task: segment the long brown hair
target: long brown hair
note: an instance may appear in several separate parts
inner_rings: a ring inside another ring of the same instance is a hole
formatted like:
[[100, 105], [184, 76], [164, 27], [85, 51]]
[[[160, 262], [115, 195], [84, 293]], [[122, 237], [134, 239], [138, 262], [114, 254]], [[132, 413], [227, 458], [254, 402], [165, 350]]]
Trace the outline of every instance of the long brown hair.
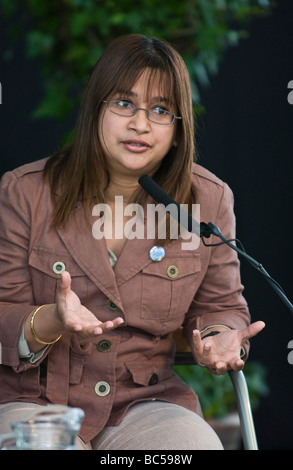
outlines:
[[[156, 39], [150, 39], [138, 34], [131, 34], [117, 39], [110, 44], [98, 61], [89, 80], [80, 109], [75, 130], [72, 144], [48, 159], [43, 176], [49, 180], [53, 204], [53, 226], [65, 225], [69, 218], [73, 214], [78, 200], [82, 200], [84, 206], [85, 214], [90, 212], [94, 203], [104, 202], [104, 194], [109, 182], [106, 160], [103, 152], [98, 133], [98, 124], [104, 100], [121, 91], [129, 92], [142, 73], [146, 68], [155, 73], [149, 74], [149, 80], [159, 75], [166, 96], [171, 97], [182, 119], [178, 120], [176, 140], [177, 146], [172, 148], [164, 158], [159, 169], [153, 177], [169, 195], [180, 204], [194, 204], [195, 196], [191, 180], [192, 176], [192, 163], [194, 159], [194, 126], [189, 75], [184, 62], [179, 53], [166, 42]], [[136, 202], [143, 204], [146, 194], [141, 190], [136, 193]]]

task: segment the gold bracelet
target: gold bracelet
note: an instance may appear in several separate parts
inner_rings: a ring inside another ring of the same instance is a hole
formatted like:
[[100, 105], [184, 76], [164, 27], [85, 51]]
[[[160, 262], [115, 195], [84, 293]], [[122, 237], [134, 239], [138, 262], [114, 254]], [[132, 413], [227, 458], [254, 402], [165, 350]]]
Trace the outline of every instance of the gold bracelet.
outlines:
[[32, 315], [30, 323], [30, 327], [33, 338], [39, 343], [45, 345], [50, 345], [55, 343], [63, 336], [61, 335], [57, 338], [51, 342], [45, 342], [38, 338], [34, 328], [34, 320], [37, 314], [41, 308], [45, 306], [46, 305], [42, 305], [37, 308]]

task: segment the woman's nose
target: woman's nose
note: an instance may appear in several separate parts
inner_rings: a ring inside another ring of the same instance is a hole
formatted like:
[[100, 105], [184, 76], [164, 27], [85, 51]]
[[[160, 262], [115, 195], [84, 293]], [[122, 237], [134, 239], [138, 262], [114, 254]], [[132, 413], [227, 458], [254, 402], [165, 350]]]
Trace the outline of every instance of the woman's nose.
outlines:
[[147, 111], [143, 108], [138, 108], [133, 116], [131, 116], [129, 123], [129, 127], [135, 130], [136, 130], [137, 133], [141, 133], [146, 132], [150, 130], [150, 122], [147, 116]]

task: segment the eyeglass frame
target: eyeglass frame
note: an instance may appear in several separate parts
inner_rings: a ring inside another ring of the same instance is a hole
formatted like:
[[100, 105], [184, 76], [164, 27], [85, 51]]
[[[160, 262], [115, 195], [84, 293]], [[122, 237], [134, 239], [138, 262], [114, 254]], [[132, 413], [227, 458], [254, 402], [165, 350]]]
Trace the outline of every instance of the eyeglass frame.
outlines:
[[122, 100], [121, 99], [119, 100], [112, 100], [108, 101], [103, 99], [103, 103], [106, 103], [110, 112], [119, 116], [126, 117], [131, 117], [135, 115], [138, 110], [142, 110], [146, 112], [147, 119], [151, 122], [161, 125], [173, 125], [175, 121], [175, 119], [182, 119], [182, 117], [177, 116], [173, 113], [170, 112], [166, 110], [165, 112], [169, 115], [173, 117], [172, 121], [169, 123], [161, 123], [154, 121], [150, 119], [149, 114], [151, 110], [144, 108], [134, 106], [133, 111], [133, 113], [128, 115], [118, 113], [114, 111], [109, 108], [109, 104], [117, 102]]

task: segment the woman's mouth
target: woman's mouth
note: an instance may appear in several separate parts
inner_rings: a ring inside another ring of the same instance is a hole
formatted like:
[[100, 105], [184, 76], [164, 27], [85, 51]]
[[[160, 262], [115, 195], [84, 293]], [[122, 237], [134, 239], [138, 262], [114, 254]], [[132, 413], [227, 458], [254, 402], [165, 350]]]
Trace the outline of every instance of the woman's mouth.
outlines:
[[136, 152], [141, 152], [146, 150], [150, 148], [151, 146], [147, 142], [139, 140], [134, 140], [130, 139], [132, 140], [127, 140], [122, 142], [122, 143], [128, 150]]

